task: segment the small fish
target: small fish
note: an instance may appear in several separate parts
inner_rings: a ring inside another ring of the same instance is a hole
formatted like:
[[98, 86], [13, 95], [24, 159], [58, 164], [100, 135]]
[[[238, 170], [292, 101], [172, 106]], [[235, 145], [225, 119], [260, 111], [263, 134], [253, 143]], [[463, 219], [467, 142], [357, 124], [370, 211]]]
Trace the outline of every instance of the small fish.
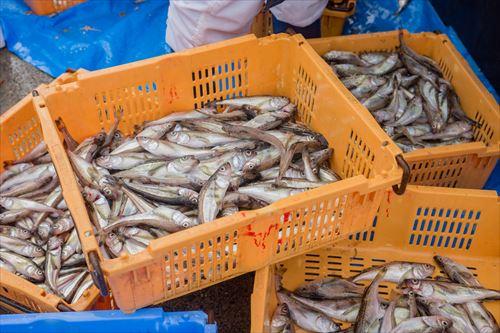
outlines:
[[291, 297], [311, 309], [322, 313], [328, 317], [338, 321], [355, 323], [357, 317], [361, 302], [361, 298], [351, 298], [328, 300], [319, 300], [311, 299], [291, 294]]
[[0, 251], [0, 259], [14, 267], [16, 271], [26, 277], [36, 282], [40, 282], [44, 281], [45, 277], [44, 272], [31, 260], [21, 255], [16, 254], [12, 252], [6, 251]]
[[351, 279], [352, 282], [356, 282], [364, 280], [373, 280], [383, 268], [387, 268], [386, 273], [381, 279], [381, 281], [387, 281], [397, 283], [399, 283], [406, 279], [423, 279], [432, 275], [435, 269], [435, 266], [425, 263], [395, 261], [383, 265], [369, 268], [360, 273]]
[[45, 251], [41, 247], [34, 244], [26, 240], [15, 238], [0, 234], [0, 243], [2, 247], [20, 255], [27, 257], [39, 257], [45, 255]]
[[393, 329], [390, 333], [434, 333], [443, 332], [449, 329], [453, 324], [451, 320], [445, 317], [439, 316], [422, 316], [424, 317], [419, 317], [408, 319], [402, 322]]
[[229, 186], [232, 172], [231, 163], [225, 163], [213, 174], [205, 184], [200, 191], [198, 204], [199, 218], [201, 223], [211, 222], [216, 219], [218, 213], [222, 205], [222, 201]]
[[266, 96], [257, 96], [255, 97], [244, 97], [232, 99], [225, 100], [216, 102], [215, 105], [220, 106], [228, 106], [236, 108], [242, 108], [249, 107], [257, 109], [261, 112], [267, 112], [271, 111], [280, 110], [287, 106], [290, 102], [288, 98], [284, 97]]
[[318, 312], [311, 310], [307, 307], [303, 305], [299, 302], [290, 297], [287, 293], [280, 291], [278, 294], [278, 298], [280, 302], [286, 304], [289, 310], [291, 319], [299, 326], [304, 329], [309, 331], [316, 332], [336, 332], [340, 331], [339, 325], [334, 322], [324, 315]]
[[459, 305], [455, 306], [446, 302], [429, 302], [424, 299], [419, 299], [419, 303], [423, 303], [430, 315], [437, 316], [441, 316], [451, 320], [452, 326], [447, 329], [447, 332], [454, 333], [458, 333], [475, 332], [475, 329], [468, 316], [468, 315]]
[[324, 54], [323, 57], [326, 61], [330, 62], [341, 63], [345, 63], [352, 64], [360, 66], [366, 66], [367, 64], [366, 62], [361, 59], [358, 55], [352, 52], [344, 51], [337, 51], [333, 50]]
[[12, 197], [0, 197], [0, 205], [9, 210], [27, 210], [33, 212], [46, 212], [58, 215], [64, 214], [64, 212], [62, 211], [46, 205], [32, 200]]
[[273, 314], [271, 321], [271, 333], [282, 333], [286, 326], [291, 323], [290, 312], [289, 314], [288, 306], [284, 303], [280, 304], [279, 304]]
[[188, 217], [179, 211], [165, 206], [160, 206], [151, 211], [151, 212], [122, 217], [102, 229], [103, 234], [109, 234], [115, 229], [119, 227], [133, 226], [143, 224], [171, 232], [173, 232], [188, 228], [199, 224], [195, 219], [193, 219]]
[[317, 280], [300, 285], [294, 292], [297, 295], [304, 297], [315, 299], [333, 299], [356, 298], [361, 297], [364, 291], [363, 287], [359, 286], [352, 282], [341, 278], [324, 278], [326, 279]]
[[363, 295], [359, 311], [354, 326], [354, 333], [378, 332], [381, 322], [385, 312], [385, 309], [380, 302], [378, 298], [378, 288], [380, 283], [388, 270], [388, 266], [383, 266], [378, 270], [376, 275], [370, 285], [366, 289]]
[[455, 304], [458, 304], [487, 299], [493, 299], [495, 300], [500, 299], [500, 292], [495, 290], [488, 289], [477, 287], [470, 287], [455, 283], [431, 280], [407, 279], [402, 282], [401, 286], [416, 293], [418, 295], [426, 298], [430, 300], [440, 301], [444, 301]]

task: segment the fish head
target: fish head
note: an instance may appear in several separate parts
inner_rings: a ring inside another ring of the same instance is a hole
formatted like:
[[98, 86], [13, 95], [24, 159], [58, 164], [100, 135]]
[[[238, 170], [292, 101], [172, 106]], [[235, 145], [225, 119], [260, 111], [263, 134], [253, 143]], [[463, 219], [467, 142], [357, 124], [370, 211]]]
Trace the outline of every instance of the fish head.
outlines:
[[221, 176], [225, 178], [229, 178], [230, 177], [232, 173], [232, 169], [231, 164], [230, 162], [227, 162], [220, 166], [216, 172], [219, 176]]
[[270, 101], [270, 105], [277, 110], [281, 109], [288, 105], [290, 102], [288, 98], [280, 96], [281, 97], [273, 97]]
[[31, 235], [31, 233], [27, 230], [23, 228], [16, 228], [14, 232], [16, 236], [17, 237], [21, 239], [28, 239]]
[[176, 142], [180, 141], [181, 137], [182, 137], [182, 133], [180, 131], [174, 130], [176, 131], [169, 132], [167, 135], [167, 139], [172, 142]]
[[315, 320], [316, 324], [315, 326], [320, 329], [320, 332], [337, 332], [341, 329], [339, 325], [322, 314], [317, 314]]
[[434, 265], [424, 263], [420, 264], [413, 264], [415, 265], [413, 271], [415, 277], [421, 279], [426, 278], [432, 275], [435, 269]]
[[192, 155], [189, 155], [176, 159], [171, 162], [174, 166], [179, 172], [188, 172], [198, 165], [200, 161], [197, 159]]
[[113, 135], [113, 141], [114, 143], [118, 143], [122, 142], [124, 137], [123, 133], [119, 130], [116, 130]]
[[29, 277], [37, 281], [43, 281], [45, 277], [44, 276], [44, 272], [38, 267], [34, 265], [30, 265], [26, 267], [26, 272], [27, 272]]
[[45, 251], [39, 246], [33, 246], [33, 256], [36, 257], [40, 257], [44, 255], [45, 253]]
[[8, 209], [14, 204], [14, 202], [11, 198], [7, 197], [0, 197], [0, 205]]
[[50, 238], [47, 243], [47, 249], [49, 250], [53, 250], [59, 247], [63, 244], [63, 242], [62, 238], [55, 236], [54, 236]]
[[243, 173], [251, 173], [255, 171], [258, 167], [260, 164], [260, 158], [257, 156], [255, 156], [255, 157], [248, 160], [244, 165], [242, 169]]
[[47, 222], [43, 222], [39, 224], [37, 232], [41, 239], [46, 240], [50, 235], [52, 230], [55, 229], [55, 228], [48, 223]]
[[180, 188], [178, 192], [180, 196], [181, 196], [187, 199], [191, 204], [196, 205], [198, 204], [198, 194], [197, 192], [190, 189], [184, 188]]
[[99, 191], [89, 187], [85, 186], [83, 189], [82, 194], [84, 198], [87, 202], [93, 202], [97, 200], [102, 194]]
[[426, 325], [427, 326], [433, 328], [440, 329], [444, 331], [451, 327], [453, 324], [452, 320], [443, 316], [429, 316], [425, 317], [422, 317], [422, 319]]
[[116, 200], [119, 196], [119, 187], [114, 178], [110, 175], [105, 175], [100, 178], [98, 182], [103, 194], [107, 198], [111, 200]]
[[94, 138], [94, 142], [99, 145], [103, 143], [105, 140], [107, 135], [105, 131], [104, 130], [100, 130], [102, 131], [97, 134], [96, 134]]
[[140, 146], [149, 151], [153, 151], [157, 149], [159, 147], [159, 143], [157, 140], [142, 136], [138, 136], [136, 139]]
[[104, 155], [106, 156], [101, 156], [98, 158], [96, 160], [97, 165], [107, 169], [112, 168], [116, 165], [120, 164], [122, 162], [123, 158], [119, 156], [113, 155]]
[[181, 226], [186, 229], [193, 227], [199, 224], [197, 219], [196, 218], [192, 218], [186, 217], [182, 219]]

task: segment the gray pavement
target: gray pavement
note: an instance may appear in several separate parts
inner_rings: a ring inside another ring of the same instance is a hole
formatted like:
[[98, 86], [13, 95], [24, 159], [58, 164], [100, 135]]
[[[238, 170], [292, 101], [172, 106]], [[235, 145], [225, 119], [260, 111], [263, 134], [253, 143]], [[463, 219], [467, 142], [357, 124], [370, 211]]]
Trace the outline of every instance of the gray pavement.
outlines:
[[45, 83], [52, 81], [51, 77], [29, 64], [23, 61], [11, 53], [6, 48], [0, 49], [0, 114], [6, 111], [39, 85]]

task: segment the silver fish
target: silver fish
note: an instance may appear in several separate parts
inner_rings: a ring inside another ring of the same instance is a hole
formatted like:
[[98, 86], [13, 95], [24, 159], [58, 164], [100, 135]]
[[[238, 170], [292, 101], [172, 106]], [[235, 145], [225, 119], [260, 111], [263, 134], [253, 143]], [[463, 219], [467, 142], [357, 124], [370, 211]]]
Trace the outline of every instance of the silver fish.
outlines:
[[305, 283], [299, 286], [294, 292], [297, 295], [309, 298], [318, 299], [333, 299], [356, 298], [361, 297], [364, 291], [363, 288], [350, 281], [339, 278], [327, 278]]
[[231, 163], [225, 163], [213, 174], [202, 188], [199, 194], [198, 209], [200, 222], [203, 223], [210, 222], [215, 220], [222, 205], [222, 201], [229, 186], [232, 172]]
[[477, 287], [470, 287], [455, 283], [430, 280], [408, 279], [403, 281], [402, 286], [408, 290], [415, 292], [419, 296], [424, 297], [430, 300], [440, 301], [444, 301], [455, 304], [459, 304], [486, 299], [500, 299], [500, 292], [495, 290], [488, 289]]
[[0, 234], [0, 243], [2, 247], [20, 255], [27, 257], [39, 257], [45, 255], [44, 249], [26, 240], [15, 238]]
[[354, 327], [354, 333], [361, 333], [378, 332], [381, 323], [380, 320], [384, 316], [385, 310], [380, 302], [378, 298], [378, 288], [380, 283], [387, 272], [388, 268], [385, 266], [380, 268], [370, 285], [366, 289], [363, 296], [357, 318]]
[[424, 317], [419, 317], [408, 319], [402, 322], [393, 329], [390, 333], [410, 333], [408, 332], [417, 333], [435, 333], [442, 332], [450, 328], [453, 324], [451, 320], [445, 317], [439, 316], [422, 316]]
[[338, 332], [340, 329], [339, 325], [334, 322], [327, 317], [320, 313], [311, 310], [307, 307], [303, 305], [299, 302], [293, 299], [287, 294], [284, 292], [278, 292], [278, 298], [280, 302], [286, 304], [289, 310], [291, 319], [299, 326], [304, 329], [315, 332]]
[[6, 251], [0, 251], [0, 259], [14, 267], [17, 272], [34, 281], [39, 282], [43, 281], [45, 278], [44, 272], [31, 260], [21, 255], [16, 254], [12, 252]]
[[333, 50], [324, 54], [323, 57], [327, 62], [344, 63], [348, 63], [360, 66], [366, 66], [367, 64], [366, 62], [361, 59], [358, 55], [352, 52], [344, 51], [337, 51]]
[[291, 297], [296, 300], [310, 308], [314, 310], [322, 313], [328, 317], [338, 321], [349, 322], [355, 322], [357, 317], [361, 302], [361, 298], [350, 298], [330, 300], [316, 300], [303, 297], [291, 294]]
[[423, 279], [432, 275], [435, 269], [435, 266], [425, 263], [395, 261], [383, 265], [369, 268], [352, 278], [352, 282], [356, 282], [364, 280], [373, 280], [383, 268], [387, 268], [386, 273], [381, 279], [384, 281], [399, 283], [406, 279]]

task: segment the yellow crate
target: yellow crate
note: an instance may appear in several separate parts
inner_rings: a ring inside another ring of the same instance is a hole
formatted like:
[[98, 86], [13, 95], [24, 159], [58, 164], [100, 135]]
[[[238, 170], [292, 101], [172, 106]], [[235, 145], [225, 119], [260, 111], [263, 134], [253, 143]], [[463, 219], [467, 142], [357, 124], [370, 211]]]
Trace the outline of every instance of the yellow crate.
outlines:
[[353, 15], [355, 11], [356, 0], [330, 0], [329, 3], [323, 13], [321, 20], [321, 36], [324, 37], [341, 36], [345, 22], [348, 17]]
[[[495, 191], [444, 188], [409, 185], [404, 196], [397, 196], [389, 192], [385, 195], [378, 213], [370, 230], [352, 235], [346, 240], [337, 243], [334, 247], [330, 246], [291, 259], [280, 263], [286, 270], [283, 276], [283, 287], [292, 290], [298, 287], [301, 283], [324, 277], [350, 277], [369, 267], [392, 261], [412, 261], [433, 263], [433, 256], [437, 254], [447, 256], [470, 268], [477, 276], [480, 282], [487, 288], [500, 289], [500, 244], [498, 237], [500, 230], [498, 218], [500, 214], [500, 201]], [[256, 272], [251, 307], [251, 332], [258, 333], [269, 332], [269, 323], [277, 304], [274, 281], [274, 266], [270, 266]], [[496, 319], [500, 319], [500, 301], [485, 303]], [[388, 283], [381, 283], [380, 293], [384, 298], [396, 285]]]
[[[453, 45], [445, 34], [425, 33], [411, 34], [404, 30], [404, 40], [414, 50], [435, 60], [439, 65], [445, 78], [450, 81], [458, 95], [462, 106], [467, 115], [479, 123], [479, 127], [474, 130], [474, 138], [476, 142], [420, 149], [404, 154], [405, 159], [411, 165], [411, 176], [410, 183], [420, 185], [467, 188], [482, 188], [494, 168], [500, 154], [500, 113], [498, 103], [477, 78], [467, 63]], [[399, 46], [398, 31], [307, 40], [311, 46], [321, 55], [332, 49], [356, 52], [379, 51], [393, 51]], [[361, 105], [349, 91], [344, 89], [354, 103]]]
[[31, 9], [35, 14], [40, 15], [48, 15], [59, 12], [63, 11], [68, 8], [80, 3], [84, 2], [86, 0], [25, 0], [25, 2]]
[[[114, 121], [114, 110], [121, 108], [125, 111], [119, 129], [126, 134], [132, 133], [135, 124], [161, 117], [169, 113], [201, 107], [212, 101], [230, 97], [268, 94], [288, 96], [298, 107], [298, 118], [325, 136], [334, 152], [330, 165], [344, 180], [288, 198], [258, 210], [242, 212], [152, 241], [146, 250], [135, 255], [126, 255], [110, 260], [101, 259], [100, 263], [117, 304], [123, 311], [131, 311], [197, 290], [322, 246], [369, 227], [379, 205], [384, 190], [402, 181], [402, 172], [395, 160], [399, 149], [384, 139], [385, 135], [372, 118], [366, 117], [350, 102], [328, 68], [300, 35], [290, 36], [282, 34], [259, 39], [252, 35], [99, 71], [80, 74], [75, 82], [40, 90], [35, 104], [42, 123], [43, 134], [62, 180], [66, 200], [82, 239], [82, 247], [87, 257], [100, 255], [96, 239], [72, 170], [53, 120], [61, 116], [69, 130], [78, 142], [102, 129], [109, 129]], [[317, 218], [318, 223], [306, 224], [308, 216]]]
[[[3, 161], [22, 157], [34, 147], [42, 140], [42, 134], [39, 121], [34, 107], [32, 101], [32, 96], [29, 94], [10, 109], [0, 116], [0, 128], [2, 132], [0, 158], [2, 163], [0, 169], [3, 169]], [[0, 269], [0, 295], [9, 299], [33, 311], [40, 312], [46, 312], [65, 311], [70, 309], [76, 311], [86, 310], [90, 308], [99, 296], [99, 292], [97, 288], [93, 286], [76, 304], [69, 304], [57, 296], [49, 293], [30, 282], [5, 270]], [[64, 73], [48, 85], [64, 84], [74, 79], [76, 74]], [[15, 309], [0, 301], [0, 305], [15, 311]], [[85, 72], [80, 69], [79, 73]]]

